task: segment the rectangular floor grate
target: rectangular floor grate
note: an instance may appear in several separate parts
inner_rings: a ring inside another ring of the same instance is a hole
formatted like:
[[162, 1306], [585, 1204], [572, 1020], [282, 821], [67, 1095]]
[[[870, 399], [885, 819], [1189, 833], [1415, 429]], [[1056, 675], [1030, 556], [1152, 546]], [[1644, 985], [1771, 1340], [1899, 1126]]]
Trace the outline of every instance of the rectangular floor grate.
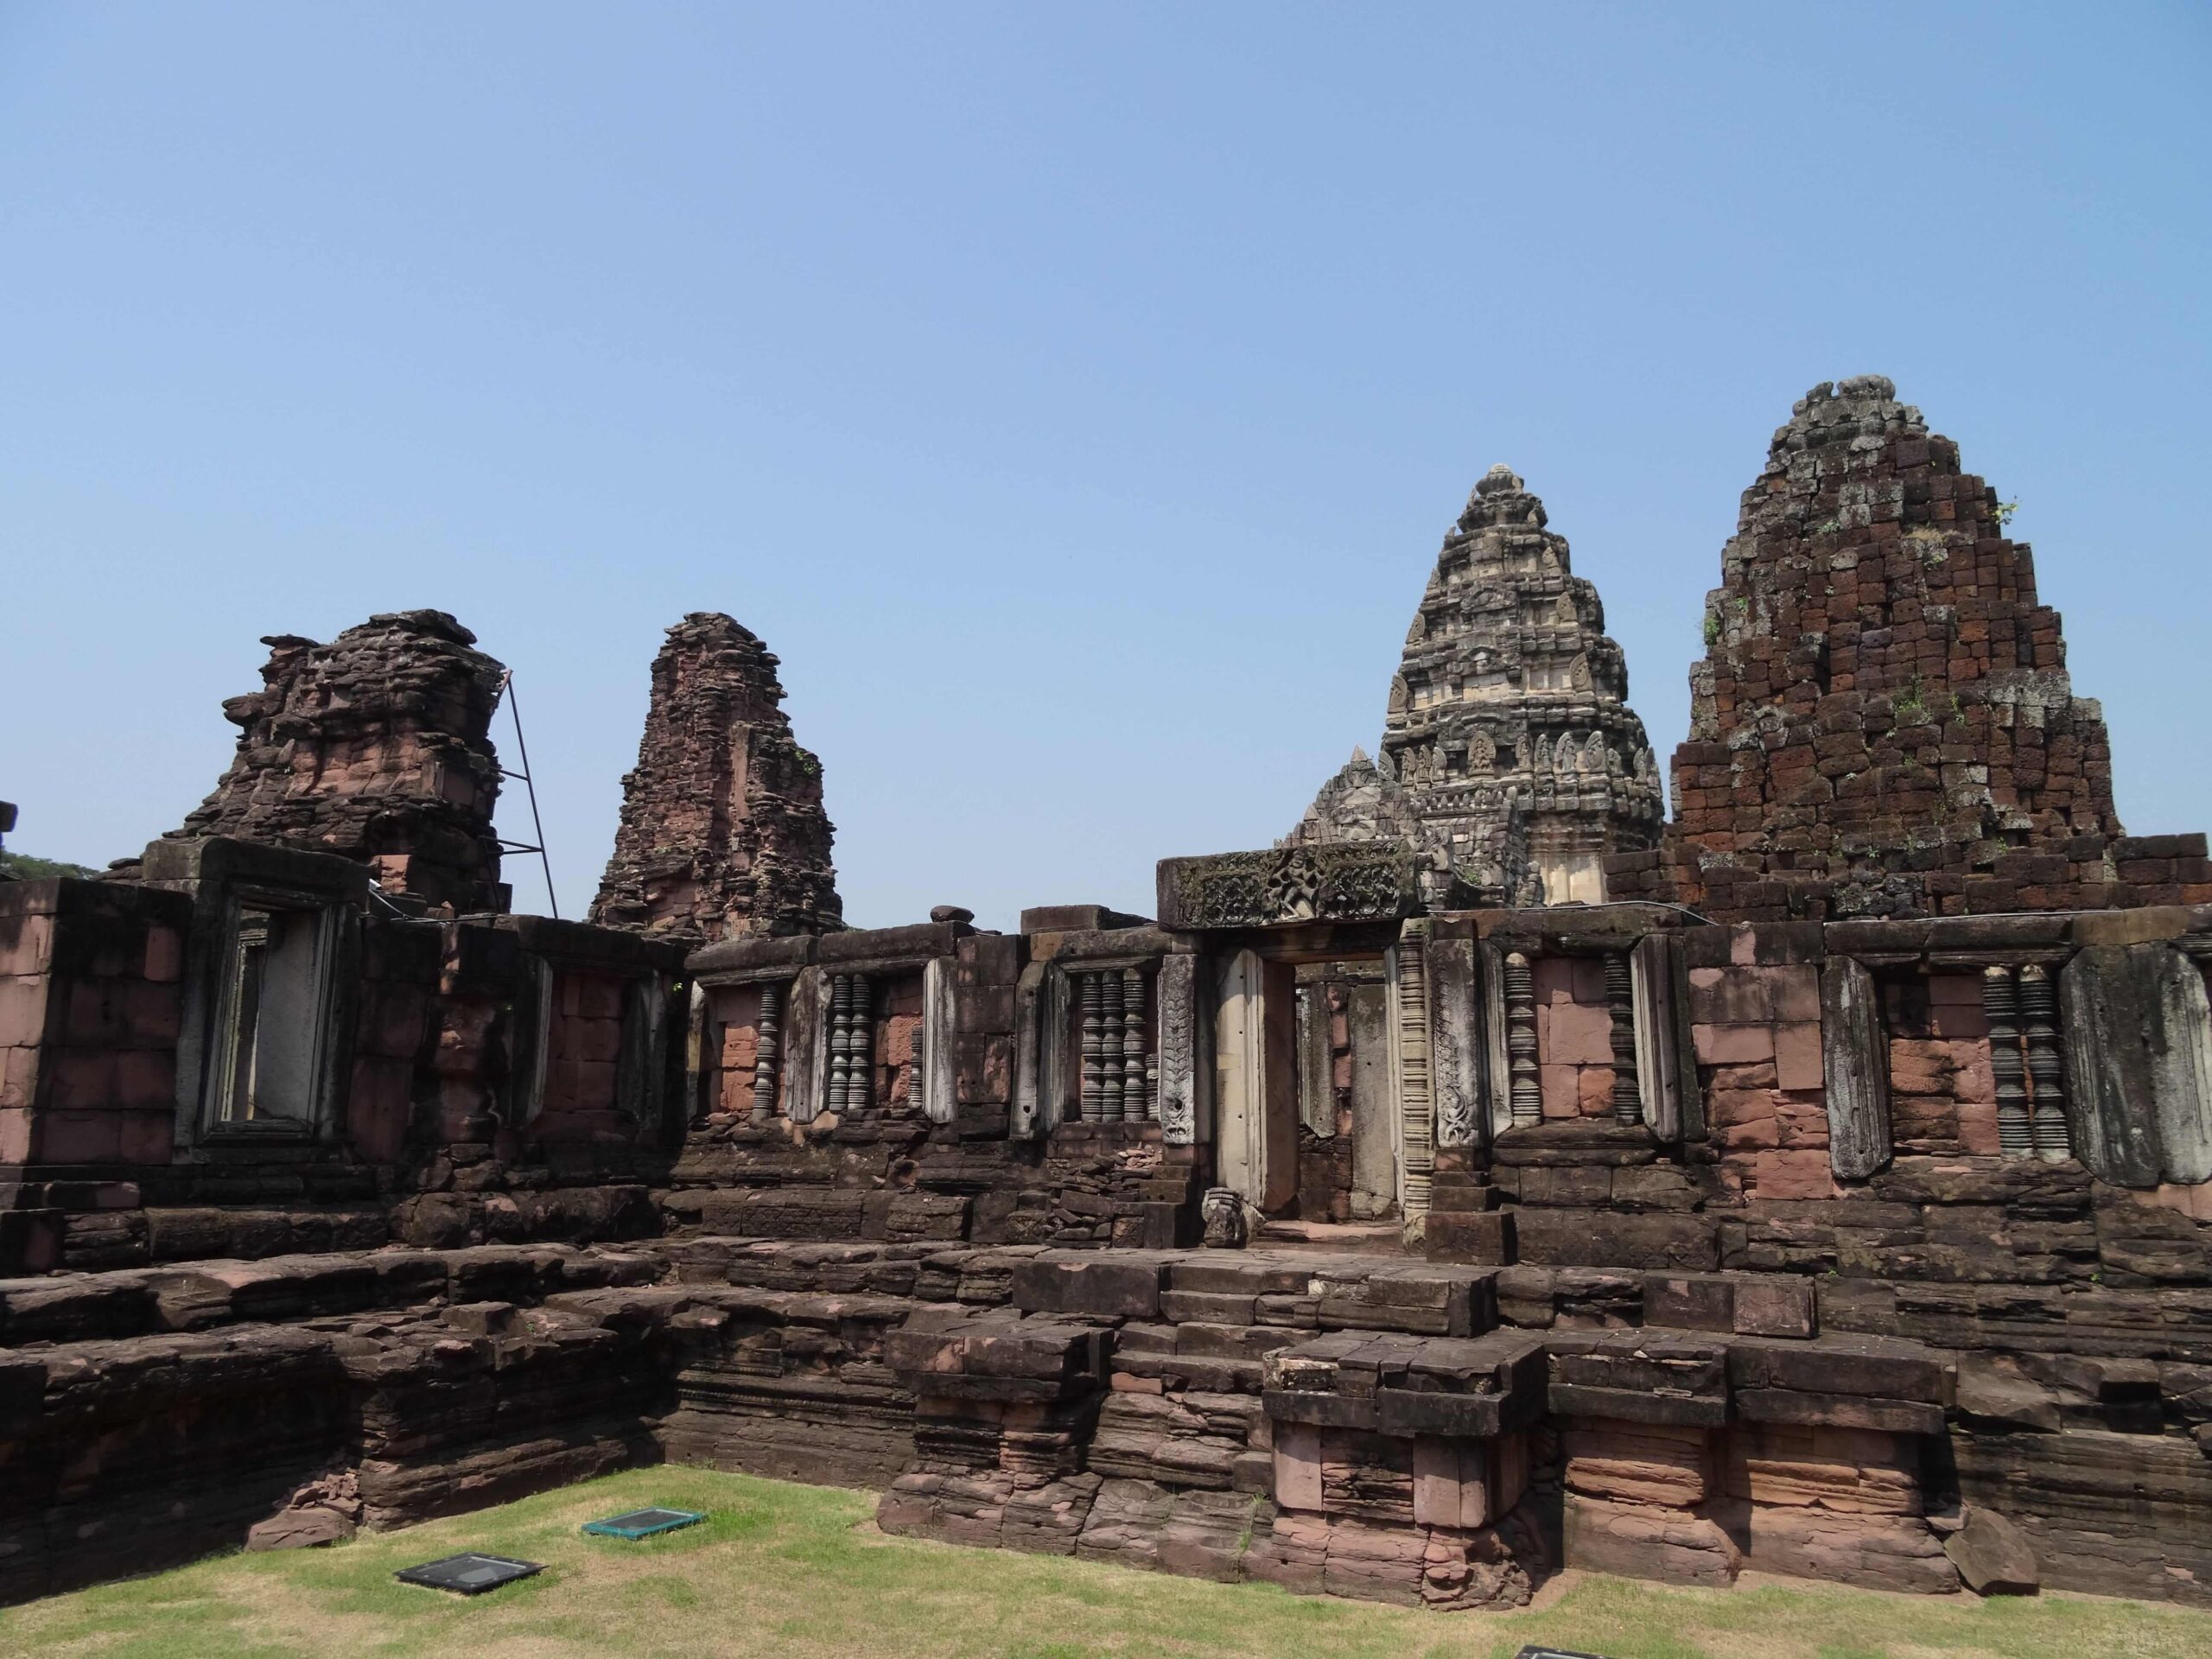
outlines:
[[473, 1596], [541, 1572], [543, 1565], [468, 1551], [397, 1571], [394, 1576], [403, 1582]]
[[662, 1507], [648, 1507], [586, 1523], [582, 1529], [587, 1534], [629, 1539], [637, 1539], [678, 1529], [702, 1521], [703, 1514]]

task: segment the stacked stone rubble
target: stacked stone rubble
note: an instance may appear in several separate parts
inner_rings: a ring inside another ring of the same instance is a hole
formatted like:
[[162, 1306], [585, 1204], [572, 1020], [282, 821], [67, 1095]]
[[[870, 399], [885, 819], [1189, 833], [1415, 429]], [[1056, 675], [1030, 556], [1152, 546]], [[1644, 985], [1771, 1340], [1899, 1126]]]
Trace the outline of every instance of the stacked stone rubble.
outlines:
[[842, 916], [830, 856], [834, 828], [823, 810], [821, 763], [792, 739], [774, 657], [756, 636], [724, 614], [696, 612], [672, 628], [652, 667], [652, 696], [637, 768], [625, 776], [620, 828], [589, 919], [694, 944], [750, 934], [789, 934], [837, 927]]
[[264, 690], [226, 701], [225, 716], [243, 729], [235, 757], [213, 792], [170, 837], [227, 836], [342, 856], [369, 865], [385, 889], [465, 913], [506, 908], [493, 819], [501, 772], [488, 732], [504, 681], [501, 664], [474, 648], [475, 636], [445, 612], [418, 610], [376, 615], [324, 645], [296, 635], [269, 636]]
[[1572, 574], [1566, 538], [1548, 531], [1543, 504], [1502, 465], [1484, 475], [1446, 541], [1408, 636], [1402, 664], [1390, 685], [1380, 762], [1370, 766], [1361, 754], [1325, 786], [1291, 841], [1402, 838], [1479, 894], [1506, 904], [1603, 899], [1602, 859], [1654, 845], [1662, 812], [1656, 768], [1641, 722], [1626, 703], [1627, 674], [1620, 647], [1604, 633], [1603, 608], [1593, 584]]
[[1669, 856], [1615, 861], [1616, 896], [1675, 896], [1719, 919], [1884, 917], [2200, 901], [2212, 894], [2198, 837], [2120, 841], [2106, 728], [2097, 703], [2072, 696], [2057, 613], [2038, 602], [2030, 550], [2002, 534], [2008, 510], [1884, 377], [1866, 376], [1814, 388], [1774, 436], [1764, 470], [1744, 496], [1738, 531], [1723, 551], [1723, 582], [1707, 599], [1707, 657], [1692, 670], [1693, 729], [1674, 760], [1676, 820]]

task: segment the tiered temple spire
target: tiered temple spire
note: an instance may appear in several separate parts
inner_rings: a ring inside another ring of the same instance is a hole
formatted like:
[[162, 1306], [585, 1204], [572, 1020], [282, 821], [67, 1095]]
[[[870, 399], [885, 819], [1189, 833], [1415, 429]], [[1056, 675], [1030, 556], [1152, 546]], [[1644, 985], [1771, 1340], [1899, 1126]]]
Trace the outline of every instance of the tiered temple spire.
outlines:
[[1604, 899], [1604, 857], [1654, 846], [1663, 807], [1657, 772], [1641, 721], [1626, 703], [1627, 676], [1621, 648], [1604, 633], [1604, 610], [1593, 584], [1572, 574], [1567, 539], [1548, 530], [1544, 505], [1507, 467], [1485, 474], [1446, 539], [1408, 633], [1401, 665], [1390, 685], [1380, 763], [1360, 753], [1325, 786], [1290, 840], [1404, 839], [1480, 896], [1505, 904]]

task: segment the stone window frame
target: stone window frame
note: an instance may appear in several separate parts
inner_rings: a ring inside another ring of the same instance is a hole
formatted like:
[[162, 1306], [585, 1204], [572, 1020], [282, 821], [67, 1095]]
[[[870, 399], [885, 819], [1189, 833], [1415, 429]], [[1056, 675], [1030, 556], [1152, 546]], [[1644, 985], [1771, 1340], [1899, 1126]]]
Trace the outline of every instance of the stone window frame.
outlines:
[[[868, 940], [833, 935], [730, 940], [705, 947], [686, 971], [691, 994], [683, 1099], [689, 1122], [696, 1125], [718, 1109], [706, 1079], [719, 1072], [719, 1062], [709, 1063], [709, 1050], [718, 1053], [723, 1023], [712, 1014], [712, 992], [744, 986], [774, 986], [782, 992], [777, 1098], [772, 1121], [804, 1125], [826, 1111], [832, 982], [838, 976], [862, 976], [876, 987], [887, 981], [919, 976], [923, 995], [922, 1023], [917, 1032], [914, 1074], [919, 1080], [919, 1097], [877, 1103], [880, 1117], [901, 1118], [918, 1109], [921, 1122], [937, 1126], [951, 1122], [955, 1115], [953, 987], [957, 959], [949, 949], [960, 935], [947, 924], [940, 933], [923, 940], [905, 939], [870, 950]], [[871, 999], [880, 1021], [883, 1005], [879, 991]], [[906, 935], [910, 930], [873, 931]]]
[[[342, 994], [356, 915], [347, 902], [331, 894], [245, 880], [225, 889], [214, 949], [200, 957], [201, 970], [217, 975], [192, 1089], [194, 1098], [189, 1116], [192, 1144], [208, 1150], [277, 1145], [312, 1146], [329, 1140], [337, 1123], [350, 1044], [350, 1000]], [[236, 969], [247, 912], [306, 914], [315, 916], [314, 1017], [310, 1030], [309, 1087], [306, 1114], [302, 1118], [233, 1121], [226, 1116], [232, 1081], [241, 977]]]
[[1547, 1122], [1542, 1117], [1516, 1124], [1512, 1109], [1511, 1028], [1515, 1019], [1507, 992], [1508, 957], [1519, 954], [1531, 971], [1544, 959], [1625, 957], [1629, 975], [1628, 1031], [1642, 1125], [1659, 1147], [1678, 1147], [1703, 1141], [1708, 1134], [1688, 1016], [1688, 969], [1676, 921], [1654, 919], [1642, 929], [1600, 932], [1574, 924], [1572, 912], [1522, 908], [1511, 913], [1478, 941], [1471, 957], [1473, 1028], [1465, 1041], [1471, 1053], [1464, 1066], [1475, 1104], [1470, 1143], [1485, 1145]]
[[[1033, 1133], [1047, 1135], [1064, 1124], [1156, 1123], [1161, 1122], [1161, 999], [1158, 982], [1167, 951], [1161, 949], [1087, 950], [1079, 944], [1043, 964], [1038, 1005], [1039, 1032]], [[1137, 1116], [1085, 1120], [1081, 1110], [1082, 1069], [1082, 1013], [1076, 980], [1083, 975], [1124, 973], [1130, 969], [1138, 971], [1145, 998], [1141, 1025], [1146, 1049], [1146, 1092], [1143, 1111]]]
[[535, 1122], [543, 1115], [556, 982], [563, 972], [619, 980], [622, 988], [621, 1032], [613, 1108], [618, 1116], [644, 1129], [665, 1115], [661, 1081], [668, 1072], [671, 1018], [658, 973], [651, 968], [626, 969], [594, 960], [566, 960], [553, 953], [524, 949], [522, 982], [514, 1003], [513, 1051], [518, 1058], [507, 1080], [505, 1121], [518, 1129]]

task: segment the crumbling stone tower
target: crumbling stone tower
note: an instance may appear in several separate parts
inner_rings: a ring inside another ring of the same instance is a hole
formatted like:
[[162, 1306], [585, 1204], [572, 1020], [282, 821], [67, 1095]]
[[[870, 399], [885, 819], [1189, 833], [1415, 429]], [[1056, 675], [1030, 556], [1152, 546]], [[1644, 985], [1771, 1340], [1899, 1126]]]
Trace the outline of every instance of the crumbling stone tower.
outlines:
[[817, 931], [842, 925], [830, 850], [835, 830], [823, 808], [822, 766], [791, 734], [774, 657], [757, 637], [725, 614], [696, 612], [671, 628], [652, 666], [651, 700], [636, 769], [624, 777], [624, 802], [614, 849], [588, 918], [594, 922], [695, 944], [746, 935]]
[[[2117, 865], [2110, 750], [2099, 705], [2072, 695], [2057, 613], [2037, 601], [2031, 550], [2002, 534], [2006, 511], [1983, 480], [1961, 471], [1957, 445], [1929, 432], [1917, 408], [1898, 403], [1887, 378], [1866, 376], [1813, 388], [1774, 435], [1764, 470], [1743, 496], [1738, 531], [1723, 551], [1723, 583], [1707, 597], [1707, 657], [1692, 669], [1692, 732], [1674, 759], [1676, 820], [1668, 857], [1676, 896], [1719, 920], [1877, 917], [2080, 907], [2137, 902]], [[1617, 886], [1636, 886], [1637, 873], [1617, 868]]]
[[263, 670], [264, 690], [226, 701], [224, 715], [243, 729], [235, 757], [212, 794], [168, 839], [220, 836], [339, 855], [369, 865], [385, 890], [466, 914], [507, 908], [493, 819], [501, 775], [488, 730], [504, 680], [502, 664], [474, 647], [476, 637], [446, 612], [416, 610], [375, 615], [324, 645], [296, 634], [264, 637], [272, 653]]
[[[1548, 530], [1543, 503], [1505, 466], [1484, 476], [1445, 542], [1408, 636], [1401, 667], [1390, 683], [1380, 763], [1359, 754], [1325, 787], [1291, 840], [1390, 838], [1409, 819], [1414, 846], [1482, 896], [1503, 904], [1603, 900], [1605, 856], [1655, 846], [1662, 811], [1656, 766], [1641, 721], [1628, 705], [1624, 655], [1604, 631], [1603, 607], [1593, 584], [1572, 574], [1567, 539]], [[1371, 830], [1358, 809], [1371, 800], [1376, 817]]]

